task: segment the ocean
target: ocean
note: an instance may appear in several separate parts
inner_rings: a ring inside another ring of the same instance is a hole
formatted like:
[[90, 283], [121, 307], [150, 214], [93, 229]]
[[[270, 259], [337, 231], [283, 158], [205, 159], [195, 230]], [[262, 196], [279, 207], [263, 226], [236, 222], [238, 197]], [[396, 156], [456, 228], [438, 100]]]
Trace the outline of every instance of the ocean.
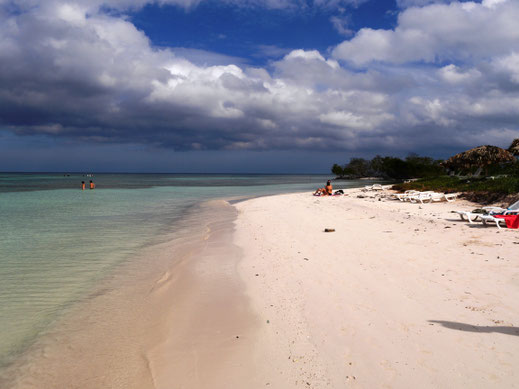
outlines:
[[[192, 175], [170, 174], [96, 174], [92, 176], [81, 174], [10, 174], [2, 173], [0, 180], [0, 373], [15, 361], [42, 336], [51, 329], [68, 310], [89, 298], [103, 280], [116, 273], [121, 266], [140, 257], [138, 253], [146, 248], [180, 236], [191, 228], [208, 216], [199, 205], [214, 199], [236, 200], [259, 196], [293, 192], [310, 191], [324, 184], [331, 176], [321, 175]], [[343, 181], [336, 188], [361, 186], [363, 182]], [[96, 190], [88, 190], [89, 180], [95, 181]], [[86, 181], [87, 190], [80, 190], [81, 181]]]

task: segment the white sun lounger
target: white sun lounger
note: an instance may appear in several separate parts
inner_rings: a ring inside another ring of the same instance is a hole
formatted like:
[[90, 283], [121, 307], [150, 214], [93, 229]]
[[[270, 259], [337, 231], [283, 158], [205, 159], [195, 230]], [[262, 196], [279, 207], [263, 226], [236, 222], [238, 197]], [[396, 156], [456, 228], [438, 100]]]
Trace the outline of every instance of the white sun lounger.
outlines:
[[497, 218], [492, 215], [481, 215], [480, 217], [484, 225], [487, 226], [487, 223], [495, 223], [498, 228], [500, 229], [503, 228], [499, 225], [502, 224], [506, 227], [506, 222], [504, 218]]
[[395, 198], [401, 201], [410, 201], [410, 197], [413, 196], [417, 195], [421, 192], [414, 190], [408, 190], [403, 193], [397, 193], [393, 195], [394, 197]]
[[444, 201], [451, 202], [455, 201], [457, 197], [457, 194], [448, 194], [440, 193], [429, 191], [425, 192], [420, 192], [416, 194], [409, 196], [409, 201], [414, 202], [412, 203], [420, 202], [421, 204]]
[[452, 211], [452, 212], [457, 214], [460, 216], [461, 220], [466, 220], [470, 222], [468, 223], [473, 223], [473, 222], [478, 220], [481, 216], [485, 216], [499, 214], [503, 214], [501, 213], [508, 211], [498, 207], [482, 207], [481, 209], [485, 210], [489, 213], [477, 213], [470, 211]]
[[473, 224], [474, 221], [478, 220], [481, 215], [485, 215], [482, 213], [476, 213], [469, 211], [453, 211], [451, 212], [456, 213], [460, 216], [461, 220], [466, 220], [470, 223]]
[[[500, 207], [496, 207], [490, 206], [480, 208], [488, 213], [487, 214], [483, 213], [476, 213], [469, 211], [453, 211], [451, 212], [456, 213], [460, 216], [461, 220], [465, 220], [465, 219], [471, 223], [478, 220], [482, 216], [491, 216], [497, 214], [514, 214], [519, 212], [519, 201], [509, 206], [509, 208], [505, 209]], [[488, 222], [496, 221], [489, 218], [486, 218]], [[497, 224], [499, 228], [499, 223], [503, 223], [498, 221]], [[504, 219], [496, 218], [502, 220]]]
[[384, 187], [380, 184], [372, 184], [374, 185], [366, 186], [364, 187], [363, 191], [380, 191], [384, 190]]
[[[485, 215], [481, 215], [480, 217], [484, 225], [487, 225], [487, 223], [495, 223], [498, 228], [501, 228], [500, 224], [502, 224], [506, 226], [506, 222], [504, 218], [499, 218], [494, 216], [498, 213], [494, 213], [494, 214]], [[499, 212], [500, 215], [514, 215], [519, 214], [519, 210], [510, 210], [508, 209], [503, 212]]]
[[456, 200], [457, 196], [457, 194], [447, 194], [441, 193], [431, 192], [425, 194], [421, 196], [420, 201], [423, 205], [424, 202], [428, 203], [435, 202], [439, 202], [443, 201], [452, 202]]

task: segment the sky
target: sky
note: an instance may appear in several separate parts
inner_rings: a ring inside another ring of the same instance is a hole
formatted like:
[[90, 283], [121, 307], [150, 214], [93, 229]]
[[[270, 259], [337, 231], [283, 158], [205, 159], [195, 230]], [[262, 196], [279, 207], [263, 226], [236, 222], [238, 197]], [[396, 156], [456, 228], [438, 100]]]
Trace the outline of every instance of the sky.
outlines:
[[507, 147], [519, 133], [519, 0], [452, 1], [448, 0], [0, 0], [0, 171], [41, 171], [253, 173], [327, 173], [333, 163], [345, 164], [353, 157], [370, 158], [378, 154], [403, 157], [412, 152], [441, 159], [484, 143]]

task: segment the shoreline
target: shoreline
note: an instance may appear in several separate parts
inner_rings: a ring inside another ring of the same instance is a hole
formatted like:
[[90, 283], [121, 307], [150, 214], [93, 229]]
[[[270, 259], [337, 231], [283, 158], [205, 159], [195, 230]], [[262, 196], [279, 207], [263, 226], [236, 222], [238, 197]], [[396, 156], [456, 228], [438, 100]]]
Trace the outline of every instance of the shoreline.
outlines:
[[[235, 263], [239, 258], [239, 249], [230, 245], [235, 215], [234, 208], [221, 199], [202, 203], [193, 213], [193, 220], [161, 242], [144, 248], [137, 258], [123, 265], [105, 279], [87, 296], [69, 310], [12, 364], [1, 372], [0, 386], [7, 388], [39, 388], [43, 387], [84, 388], [100, 387], [141, 389], [167, 387], [180, 384], [192, 387], [193, 383], [204, 385], [204, 374], [199, 373], [199, 369], [219, 375], [219, 370], [241, 364], [246, 376], [249, 366], [244, 348], [250, 349], [256, 338], [248, 335], [254, 331], [254, 316], [248, 309], [239, 277], [234, 274]], [[207, 358], [207, 354], [213, 349], [213, 356], [225, 346], [226, 358]], [[214, 304], [216, 296], [220, 299], [218, 307]]]
[[[72, 388], [110, 387], [115, 388], [213, 388], [246, 387], [250, 388], [435, 387], [515, 387], [519, 375], [513, 368], [519, 361], [515, 351], [519, 346], [519, 269], [513, 254], [519, 240], [518, 232], [470, 226], [448, 213], [453, 209], [472, 209], [474, 204], [465, 201], [423, 205], [381, 200], [357, 188], [344, 190], [349, 196], [315, 197], [306, 192], [201, 203], [202, 225], [194, 223], [168, 241], [147, 248], [139, 261], [134, 261], [111, 278], [35, 345], [13, 371], [20, 370], [3, 381], [7, 388], [63, 387]], [[324, 228], [335, 228], [335, 233], [323, 233]]]

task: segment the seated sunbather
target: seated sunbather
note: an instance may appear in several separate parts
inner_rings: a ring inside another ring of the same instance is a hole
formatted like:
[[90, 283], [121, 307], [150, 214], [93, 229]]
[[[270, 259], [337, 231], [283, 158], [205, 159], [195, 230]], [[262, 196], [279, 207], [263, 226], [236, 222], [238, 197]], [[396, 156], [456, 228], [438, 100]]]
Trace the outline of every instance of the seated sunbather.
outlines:
[[320, 188], [315, 191], [314, 194], [316, 196], [322, 196], [331, 195], [333, 194], [333, 190], [332, 185], [330, 180], [328, 180], [326, 185], [324, 188]]

